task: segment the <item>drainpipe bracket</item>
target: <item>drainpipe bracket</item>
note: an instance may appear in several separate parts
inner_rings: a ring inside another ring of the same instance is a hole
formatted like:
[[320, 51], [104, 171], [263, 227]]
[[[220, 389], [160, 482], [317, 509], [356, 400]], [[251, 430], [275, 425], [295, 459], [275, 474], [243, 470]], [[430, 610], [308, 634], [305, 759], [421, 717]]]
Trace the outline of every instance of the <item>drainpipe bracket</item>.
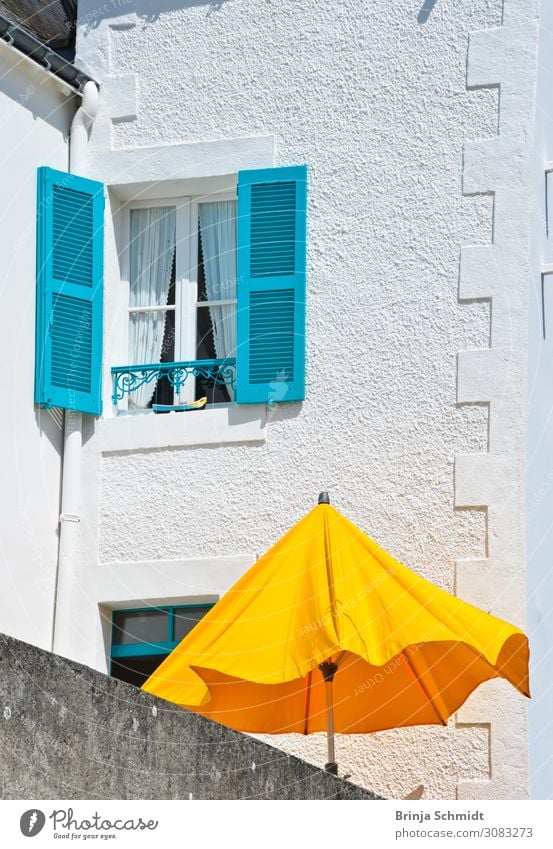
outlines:
[[67, 522], [76, 523], [80, 523], [80, 518], [78, 515], [70, 513], [61, 513], [59, 519], [60, 523]]

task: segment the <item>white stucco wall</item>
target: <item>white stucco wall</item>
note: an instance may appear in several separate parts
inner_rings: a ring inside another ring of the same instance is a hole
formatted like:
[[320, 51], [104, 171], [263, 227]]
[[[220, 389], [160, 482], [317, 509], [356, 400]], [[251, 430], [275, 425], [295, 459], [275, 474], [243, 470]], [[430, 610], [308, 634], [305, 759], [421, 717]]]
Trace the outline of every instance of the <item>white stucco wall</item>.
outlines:
[[0, 463], [2, 483], [0, 492], [0, 630], [48, 649], [51, 645], [55, 574], [57, 560], [61, 437], [60, 419], [34, 407], [36, 168], [44, 164], [66, 172], [68, 165], [68, 130], [79, 100], [56, 80], [4, 43], [0, 41], [0, 162], [2, 169], [2, 201], [0, 208], [0, 286], [3, 306], [0, 317], [0, 394], [3, 399], [3, 414], [0, 419]]
[[[550, 3], [540, 2], [539, 72], [536, 96], [536, 111], [535, 153], [532, 174], [535, 201], [532, 211], [532, 270], [529, 311], [529, 395], [527, 503], [528, 515], [528, 624], [532, 648], [531, 678], [534, 695], [529, 711], [531, 789], [533, 798], [553, 799], [553, 687], [551, 681], [551, 666], [553, 662], [553, 554], [553, 385], [552, 374], [553, 352], [553, 104], [551, 95], [553, 82], [553, 8]], [[546, 195], [545, 189], [547, 172], [548, 190]]]
[[[117, 444], [107, 419], [86, 442], [86, 516], [75, 596], [85, 587], [75, 620], [76, 643], [67, 652], [88, 663], [100, 657], [97, 604], [114, 599], [119, 574], [119, 598], [145, 598], [133, 586], [133, 568], [152, 579], [172, 562], [172, 596], [224, 591], [224, 577], [202, 579], [201, 559], [237, 558], [227, 574], [265, 549], [313, 505], [320, 489], [330, 490], [333, 503], [398, 558], [440, 586], [524, 626], [525, 615], [524, 451], [528, 245], [527, 136], [531, 129], [535, 36], [533, 5], [499, 0], [431, 3], [379, 0], [314, 5], [308, 0], [148, 3], [135, 0], [99, 13], [94, 0], [81, 0], [77, 62], [102, 83], [100, 112], [91, 138], [89, 175], [110, 182], [112, 207], [139, 183], [234, 174], [238, 168], [306, 162], [310, 166], [308, 260], [308, 389], [305, 403], [279, 406], [263, 423], [263, 438], [229, 444], [179, 445], [160, 430], [158, 442]], [[526, 704], [502, 682], [474, 695], [447, 728], [412, 729], [338, 740], [338, 759], [352, 778], [388, 796], [401, 797], [421, 787], [425, 798], [521, 798], [527, 794]], [[111, 222], [107, 223], [106, 372], [117, 349], [118, 244]], [[271, 741], [318, 763], [324, 761], [321, 738], [285, 738]], [[107, 579], [99, 598], [94, 576]]]

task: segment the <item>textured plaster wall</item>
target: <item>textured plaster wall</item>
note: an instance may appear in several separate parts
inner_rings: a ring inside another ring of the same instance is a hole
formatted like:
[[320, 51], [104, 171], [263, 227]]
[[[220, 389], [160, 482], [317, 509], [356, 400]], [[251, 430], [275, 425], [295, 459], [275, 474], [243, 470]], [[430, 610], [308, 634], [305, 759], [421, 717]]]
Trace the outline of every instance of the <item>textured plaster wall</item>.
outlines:
[[[129, 2], [123, 16], [94, 18], [95, 3], [81, 0], [77, 60], [102, 82], [102, 108], [90, 142], [97, 175], [102, 155], [140, 148], [147, 162], [164, 145], [274, 135], [276, 164], [310, 164], [307, 399], [303, 404], [283, 405], [268, 417], [265, 443], [111, 453], [98, 459], [98, 535], [94, 542], [99, 564], [261, 552], [312, 506], [320, 489], [329, 489], [334, 504], [398, 558], [437, 584], [523, 625], [524, 619], [524, 508], [523, 504], [527, 254], [525, 170], [535, 68], [533, 6], [504, 0], [443, 1], [431, 8], [413, 0], [355, 0], [314, 6], [309, 0], [156, 3]], [[502, 685], [489, 684], [447, 728], [428, 728], [338, 740], [339, 761], [355, 780], [393, 797], [419, 791], [426, 797], [523, 797], [527, 791], [525, 705]], [[307, 758], [320, 759], [320, 739], [284, 739], [277, 742]], [[508, 249], [510, 266], [505, 278], [493, 271]], [[484, 246], [464, 252], [459, 286], [459, 256], [463, 245]], [[501, 281], [510, 289], [502, 300]], [[507, 551], [507, 570], [499, 566]]]
[[[526, 595], [525, 567], [526, 551], [526, 521], [525, 488], [526, 471], [527, 335], [528, 291], [530, 280], [530, 216], [534, 199], [531, 166], [534, 154], [534, 120], [538, 22], [536, 1], [524, 5], [506, 0], [503, 7], [503, 27], [471, 33], [466, 81], [471, 88], [498, 86], [500, 94], [497, 136], [465, 143], [463, 154], [463, 193], [490, 193], [494, 201], [492, 242], [488, 245], [462, 246], [458, 295], [461, 302], [488, 302], [491, 313], [489, 348], [460, 352], [458, 360], [457, 400], [461, 404], [486, 404], [489, 412], [488, 453], [457, 456], [455, 468], [455, 503], [458, 508], [485, 505], [487, 520], [485, 558], [457, 562], [457, 593], [505, 618], [524, 624]], [[461, 782], [458, 792], [462, 798], [486, 797], [515, 798], [528, 792], [526, 784], [528, 753], [525, 704], [505, 693], [497, 681], [490, 688], [481, 688], [457, 713], [461, 724], [487, 724], [490, 729], [490, 786], [473, 781]]]
[[49, 648], [51, 643], [58, 541], [59, 497], [62, 434], [60, 416], [36, 409], [33, 403], [35, 354], [35, 300], [36, 169], [43, 164], [66, 172], [68, 165], [68, 130], [79, 101], [40, 68], [1, 41], [0, 46], [0, 164], [2, 171], [2, 202], [0, 206], [0, 294], [3, 303], [0, 317], [0, 395], [3, 401], [3, 412], [0, 422], [0, 630]]
[[[532, 274], [529, 309], [529, 393], [527, 502], [528, 520], [528, 626], [532, 641], [532, 660], [531, 671], [534, 694], [529, 713], [531, 790], [533, 798], [553, 799], [553, 688], [551, 684], [551, 672], [553, 636], [553, 619], [551, 604], [553, 596], [553, 571], [552, 567], [553, 533], [553, 384], [551, 378], [551, 364], [553, 360], [553, 186], [553, 106], [551, 99], [553, 80], [553, 7], [551, 3], [540, 2], [539, 72], [536, 96], [536, 128], [532, 174], [536, 202], [533, 209], [532, 224]], [[549, 184], [547, 217], [544, 188], [547, 171]]]

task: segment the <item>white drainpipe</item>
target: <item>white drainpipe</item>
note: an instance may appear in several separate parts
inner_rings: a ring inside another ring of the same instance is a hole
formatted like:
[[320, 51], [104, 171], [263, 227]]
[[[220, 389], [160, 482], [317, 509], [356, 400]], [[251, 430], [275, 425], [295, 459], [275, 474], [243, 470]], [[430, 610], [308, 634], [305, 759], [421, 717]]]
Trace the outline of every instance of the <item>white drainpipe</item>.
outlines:
[[[53, 616], [52, 651], [58, 654], [70, 655], [72, 642], [72, 618], [70, 614], [74, 587], [77, 576], [77, 555], [80, 536], [79, 532], [81, 497], [82, 413], [66, 410], [64, 417], [64, 436], [61, 490], [61, 511], [59, 523], [59, 544]], [[72, 121], [69, 142], [69, 172], [82, 174], [86, 169], [86, 157], [89, 132], [98, 110], [98, 87], [90, 81], [85, 84], [82, 94], [82, 102]]]

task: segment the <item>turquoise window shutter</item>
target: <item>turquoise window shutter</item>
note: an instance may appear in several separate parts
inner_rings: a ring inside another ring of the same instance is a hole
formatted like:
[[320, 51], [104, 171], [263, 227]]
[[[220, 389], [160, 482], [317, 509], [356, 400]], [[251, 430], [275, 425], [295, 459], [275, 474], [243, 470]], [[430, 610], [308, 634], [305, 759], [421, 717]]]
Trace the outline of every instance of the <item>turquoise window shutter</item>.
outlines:
[[240, 171], [238, 177], [238, 252], [236, 386], [236, 403], [272, 403], [304, 400], [305, 394], [305, 307], [306, 285], [306, 216], [307, 170], [306, 165], [258, 170]]
[[103, 184], [42, 166], [37, 173], [37, 292], [36, 327], [35, 402], [42, 407], [58, 407], [99, 416], [102, 409], [101, 384], [102, 359], [103, 287], [103, 229], [104, 203]]

